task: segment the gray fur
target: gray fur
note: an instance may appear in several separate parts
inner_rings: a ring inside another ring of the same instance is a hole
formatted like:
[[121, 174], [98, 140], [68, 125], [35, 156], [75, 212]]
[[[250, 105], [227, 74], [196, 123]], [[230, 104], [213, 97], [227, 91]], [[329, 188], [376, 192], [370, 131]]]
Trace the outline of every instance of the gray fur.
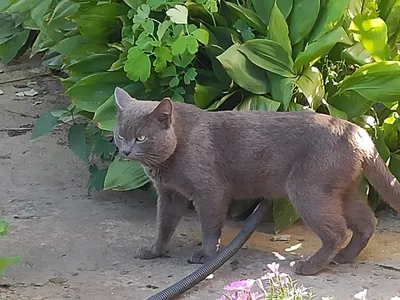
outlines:
[[[147, 259], [162, 256], [185, 210], [188, 200], [193, 200], [200, 217], [202, 232], [202, 247], [192, 255], [190, 261], [194, 263], [205, 263], [217, 254], [222, 228], [231, 199], [279, 198], [288, 197], [301, 218], [321, 239], [323, 245], [315, 254], [305, 260], [296, 262], [295, 269], [298, 274], [309, 275], [315, 274], [331, 262], [350, 263], [367, 244], [375, 229], [376, 221], [359, 188], [363, 172], [377, 190], [394, 209], [400, 212], [400, 184], [388, 170], [367, 133], [361, 128], [349, 122], [326, 115], [309, 112], [280, 112], [238, 111], [206, 112], [190, 104], [172, 103], [168, 98], [161, 101], [134, 101], [123, 89], [117, 88], [115, 94], [118, 111], [118, 124], [115, 130], [115, 141], [123, 157], [140, 162], [152, 180], [158, 192], [157, 235], [153, 246], [140, 248], [137, 253], [140, 258]], [[340, 251], [346, 238], [347, 229], [352, 230], [353, 236], [349, 244]], [[147, 137], [142, 143], [136, 140], [140, 135]]]

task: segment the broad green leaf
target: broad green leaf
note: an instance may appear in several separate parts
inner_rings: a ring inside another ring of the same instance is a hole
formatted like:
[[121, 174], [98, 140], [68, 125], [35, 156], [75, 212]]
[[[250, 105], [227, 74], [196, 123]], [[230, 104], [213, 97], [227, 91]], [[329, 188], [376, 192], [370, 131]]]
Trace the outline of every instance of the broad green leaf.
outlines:
[[317, 67], [311, 67], [304, 70], [302, 74], [297, 81], [296, 84], [300, 90], [305, 96], [310, 105], [314, 110], [317, 109], [325, 95], [325, 91], [323, 77], [321, 73]]
[[263, 39], [254, 39], [246, 42], [239, 47], [239, 51], [243, 53], [252, 63], [263, 69], [280, 75], [284, 77], [293, 77], [295, 76], [292, 70], [293, 68], [293, 62], [291, 58], [285, 49], [279, 44], [271, 40]]
[[125, 64], [124, 69], [128, 78], [135, 82], [139, 81], [144, 82], [148, 80], [151, 74], [151, 63], [149, 55], [144, 53], [137, 47], [133, 47], [128, 50], [127, 62], [126, 60]]
[[326, 0], [326, 4], [320, 13], [316, 23], [314, 27], [308, 40], [309, 43], [319, 39], [321, 37], [336, 27], [338, 22], [341, 20], [344, 15], [346, 7], [349, 5], [350, 0]]
[[0, 219], [0, 236], [4, 236], [8, 234], [8, 231], [9, 225], [7, 221], [3, 219]]
[[30, 11], [30, 14], [32, 19], [41, 30], [44, 30], [45, 24], [44, 16], [48, 13], [49, 8], [52, 2], [52, 0], [43, 0], [35, 7]]
[[349, 120], [354, 118], [359, 117], [368, 111], [374, 102], [369, 101], [354, 91], [349, 92], [340, 94], [341, 95], [335, 95], [327, 100], [331, 108], [331, 105], [338, 110], [343, 112], [347, 115]]
[[90, 165], [89, 170], [90, 174], [88, 184], [87, 183], [88, 194], [90, 194], [92, 190], [100, 191], [104, 189], [104, 186], [105, 178], [107, 174], [108, 168], [98, 169], [99, 168], [95, 165]]
[[389, 169], [394, 176], [399, 180], [400, 180], [400, 155], [398, 154], [392, 154], [390, 158], [389, 167]]
[[6, 12], [10, 14], [21, 13], [27, 12], [28, 11], [37, 6], [42, 0], [10, 0], [8, 1], [10, 6], [7, 8]]
[[239, 18], [245, 21], [252, 27], [258, 31], [263, 34], [267, 34], [267, 27], [260, 18], [255, 12], [251, 10], [231, 2], [225, 2], [232, 14], [236, 15]]
[[68, 89], [66, 90], [65, 94], [71, 97], [73, 102], [77, 107], [90, 112], [94, 112], [113, 94], [115, 87], [127, 85], [129, 81], [124, 72], [120, 71], [114, 72], [104, 72], [91, 74], [81, 79]]
[[109, 2], [86, 6], [80, 9], [70, 17], [79, 25], [78, 27], [81, 34], [89, 39], [100, 42], [111, 42], [115, 41], [115, 38], [119, 36], [121, 31], [121, 26], [117, 17], [127, 14], [128, 6], [115, 2]]
[[346, 112], [344, 112], [338, 109], [326, 102], [324, 104], [327, 106], [329, 113], [331, 116], [342, 119], [347, 120], [349, 119]]
[[337, 43], [342, 43], [350, 45], [353, 44], [342, 27], [340, 27], [330, 32], [329, 32], [321, 37], [316, 41], [312, 43], [307, 45], [304, 51], [298, 54], [294, 63], [294, 68], [298, 73], [302, 66], [311, 66], [317, 61], [321, 58], [328, 54], [333, 47]]
[[291, 15], [289, 26], [289, 34], [291, 42], [293, 45], [298, 43], [310, 33], [317, 19], [319, 13], [320, 7], [320, 0], [293, 0], [293, 9]]
[[[115, 103], [114, 93], [111, 93], [110, 97], [97, 109], [93, 118], [93, 122], [97, 125], [96, 126], [103, 130], [109, 131], [113, 131], [116, 124], [116, 112], [117, 114]], [[145, 89], [141, 82], [136, 83], [132, 83], [128, 85], [124, 84], [119, 86], [123, 88], [123, 89], [131, 95], [135, 95], [138, 99]]]
[[291, 57], [292, 54], [292, 50], [290, 41], [289, 36], [288, 26], [284, 17], [278, 7], [276, 3], [275, 3], [272, 9], [271, 15], [270, 16], [270, 20], [268, 34], [268, 38], [280, 44], [286, 51]]
[[188, 20], [187, 22], [188, 16], [188, 9], [183, 5], [178, 5], [178, 4], [171, 8], [166, 11], [167, 16], [169, 16], [172, 22], [176, 24], [188, 24]]
[[30, 30], [24, 30], [14, 35], [13, 37], [2, 44], [0, 44], [0, 59], [5, 66], [7, 64], [17, 55], [19, 50], [24, 46], [28, 39]]
[[361, 43], [368, 52], [378, 61], [385, 60], [389, 58], [389, 48], [387, 44], [387, 27], [384, 21], [380, 18], [370, 18], [364, 15], [357, 15], [352, 21], [350, 25], [349, 30], [353, 35], [355, 40]]
[[357, 42], [355, 43], [351, 47], [345, 48], [342, 52], [342, 58], [349, 64], [353, 64], [362, 65], [367, 64], [373, 62], [373, 59], [371, 55], [364, 47], [361, 43]]
[[371, 102], [390, 102], [398, 101], [400, 97], [400, 61], [388, 61], [386, 62], [377, 62], [365, 65], [359, 68], [352, 74], [345, 77], [338, 90], [337, 95], [350, 92], [354, 92]]
[[68, 141], [69, 147], [74, 153], [76, 155], [85, 163], [88, 163], [88, 152], [85, 134], [86, 130], [86, 125], [84, 124], [73, 124], [70, 128], [68, 134]]
[[390, 158], [390, 151], [388, 147], [385, 142], [385, 134], [382, 127], [376, 127], [376, 135], [374, 139], [375, 144], [379, 154], [386, 163], [389, 158]]
[[271, 1], [261, 0], [251, 0], [253, 6], [255, 11], [262, 21], [267, 25], [270, 23], [270, 18], [271, 12], [276, 1], [275, 0]]
[[209, 107], [205, 110], [209, 111], [213, 111], [216, 110], [222, 106], [225, 102], [238, 92], [238, 90], [234, 90], [233, 92], [227, 94], [219, 100], [215, 102]]
[[233, 81], [241, 87], [246, 90], [255, 94], [267, 94], [270, 90], [267, 77], [265, 71], [255, 65], [243, 54], [239, 50], [242, 46], [238, 44], [235, 44], [230, 47], [223, 53], [217, 57], [220, 62], [225, 70]]
[[128, 6], [136, 10], [137, 10], [138, 7], [146, 2], [146, 0], [123, 0]]
[[4, 257], [0, 256], [0, 277], [2, 277], [3, 276], [6, 269], [10, 266], [14, 264], [16, 264], [22, 261], [22, 259], [20, 256]]
[[273, 214], [275, 233], [278, 233], [283, 229], [292, 224], [299, 218], [296, 211], [289, 200], [285, 198], [281, 199], [280, 199], [273, 201]]
[[292, 10], [293, 6], [293, 0], [276, 0], [277, 5], [280, 10], [282, 13], [285, 19], [289, 16]]
[[51, 111], [48, 111], [48, 112], [41, 114], [39, 118], [34, 121], [34, 125], [31, 136], [31, 141], [33, 141], [46, 134], [52, 131], [59, 123], [59, 122], [58, 118], [54, 117]]
[[207, 108], [212, 104], [213, 104], [218, 97], [221, 93], [220, 89], [214, 86], [209, 85], [211, 86], [202, 85], [197, 82], [196, 83], [194, 90], [194, 101], [197, 107], [199, 107], [203, 109]]
[[247, 98], [235, 108], [238, 110], [253, 110], [272, 111], [276, 111], [280, 108], [281, 103], [260, 95], [254, 95]]
[[[70, 54], [75, 55], [74, 51], [75, 51], [86, 45], [93, 45], [92, 42], [85, 37], [79, 34], [73, 36], [64, 38], [64, 39], [59, 42], [53, 47], [51, 49], [54, 51], [65, 55]], [[98, 50], [96, 47], [95, 52], [97, 53], [90, 53], [93, 51], [87, 51], [87, 49], [85, 49], [85, 53], [86, 55], [81, 58], [79, 58], [79, 60], [84, 58], [88, 55], [93, 54], [97, 54]]]
[[77, 12], [80, 6], [80, 4], [70, 0], [63, 0], [59, 2], [58, 3], [54, 9], [49, 21], [48, 20], [48, 25], [50, 26], [54, 25], [55, 27], [57, 24], [56, 22], [59, 20], [72, 15]]
[[284, 110], [286, 111], [291, 101], [294, 83], [294, 78], [289, 78], [283, 77], [277, 74], [273, 73], [267, 71], [267, 75], [269, 79], [271, 87], [271, 91], [272, 99], [276, 101], [281, 102]]
[[399, 0], [380, 0], [378, 6], [379, 4], [379, 8], [380, 16], [383, 20], [387, 20], [387, 19], [392, 11], [393, 7], [395, 6], [396, 2], [400, 4], [398, 1]]
[[149, 178], [145, 173], [142, 167], [139, 163], [131, 161], [120, 160], [117, 158], [109, 165], [106, 177], [104, 183], [104, 190], [108, 190], [123, 191], [135, 189], [139, 188], [149, 182]]

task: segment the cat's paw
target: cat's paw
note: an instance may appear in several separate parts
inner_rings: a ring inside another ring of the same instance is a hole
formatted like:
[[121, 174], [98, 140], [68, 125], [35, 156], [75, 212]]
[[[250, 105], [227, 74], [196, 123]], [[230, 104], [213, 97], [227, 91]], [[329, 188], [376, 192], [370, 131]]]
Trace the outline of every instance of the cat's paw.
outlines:
[[348, 264], [353, 262], [354, 258], [353, 256], [351, 257], [347, 256], [345, 251], [341, 250], [335, 257], [333, 260], [333, 263], [338, 264]]
[[216, 255], [212, 255], [205, 253], [205, 251], [201, 249], [197, 251], [196, 251], [192, 254], [190, 260], [189, 258], [188, 263], [193, 264], [205, 264], [212, 260], [215, 256]]
[[319, 272], [321, 268], [310, 263], [309, 261], [305, 260], [299, 260], [295, 262], [294, 266], [294, 270], [296, 274], [303, 275], [307, 276], [314, 275]]
[[154, 251], [154, 247], [141, 247], [136, 251], [136, 255], [135, 258], [144, 259], [153, 259], [162, 256], [162, 254], [158, 252]]

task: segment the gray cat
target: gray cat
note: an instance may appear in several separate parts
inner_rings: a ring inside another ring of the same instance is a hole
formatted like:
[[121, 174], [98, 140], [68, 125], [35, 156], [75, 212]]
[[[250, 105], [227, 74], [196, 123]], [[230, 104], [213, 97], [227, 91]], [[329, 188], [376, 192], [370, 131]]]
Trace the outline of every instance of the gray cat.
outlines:
[[[191, 256], [190, 263], [205, 263], [214, 258], [218, 251], [221, 232], [231, 199], [279, 198], [287, 196], [306, 225], [316, 233], [323, 243], [321, 247], [313, 256], [295, 263], [295, 272], [304, 275], [313, 275], [333, 261], [339, 263], [351, 263], [367, 244], [376, 227], [376, 219], [367, 204], [359, 186], [363, 172], [380, 194], [396, 211], [400, 212], [400, 183], [390, 172], [378, 153], [373, 142], [365, 130], [349, 122], [326, 115], [309, 112], [282, 112], [236, 111], [208, 112], [189, 104], [173, 103], [167, 97], [160, 101], [141, 101], [133, 99], [123, 89], [115, 88], [115, 97], [118, 113], [118, 119], [114, 137], [122, 157], [140, 162], [156, 187], [158, 194], [157, 235], [152, 246], [140, 248], [137, 252], [138, 258], [149, 259], [162, 256], [187, 206], [188, 200], [192, 199], [199, 214], [202, 230], [202, 247]], [[341, 250], [347, 236], [347, 228], [354, 233], [348, 245]]]

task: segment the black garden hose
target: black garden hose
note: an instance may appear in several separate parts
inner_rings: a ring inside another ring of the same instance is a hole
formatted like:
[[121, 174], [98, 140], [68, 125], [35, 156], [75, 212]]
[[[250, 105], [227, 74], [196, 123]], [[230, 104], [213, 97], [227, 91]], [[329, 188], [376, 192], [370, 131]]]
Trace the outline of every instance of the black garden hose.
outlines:
[[185, 292], [202, 281], [218, 269], [236, 253], [245, 243], [250, 237], [255, 230], [258, 224], [264, 216], [269, 206], [269, 200], [261, 200], [250, 216], [249, 216], [242, 229], [232, 241], [218, 254], [214, 260], [202, 266], [189, 275], [172, 285], [147, 299], [148, 300], [169, 300]]

